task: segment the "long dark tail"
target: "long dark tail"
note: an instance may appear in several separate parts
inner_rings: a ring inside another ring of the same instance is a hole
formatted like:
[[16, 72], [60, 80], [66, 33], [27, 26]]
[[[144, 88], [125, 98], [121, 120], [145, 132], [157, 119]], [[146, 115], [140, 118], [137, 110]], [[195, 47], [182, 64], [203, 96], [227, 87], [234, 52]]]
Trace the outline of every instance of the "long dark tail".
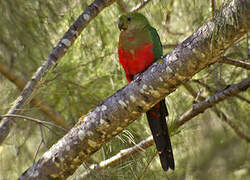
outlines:
[[163, 99], [151, 109], [147, 112], [146, 111], [148, 121], [156, 146], [160, 159], [161, 164], [164, 171], [167, 171], [170, 167], [173, 171], [175, 169], [175, 165], [174, 160], [172, 148], [167, 125], [165, 117], [168, 116], [168, 111], [166, 107], [165, 100], [166, 99]]

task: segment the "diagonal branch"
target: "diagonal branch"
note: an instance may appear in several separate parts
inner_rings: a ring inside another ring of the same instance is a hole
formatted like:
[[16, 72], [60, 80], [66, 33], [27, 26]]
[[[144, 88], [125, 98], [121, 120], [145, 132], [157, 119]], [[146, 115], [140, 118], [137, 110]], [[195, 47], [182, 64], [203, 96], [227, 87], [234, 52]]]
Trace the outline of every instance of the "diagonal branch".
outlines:
[[124, 0], [118, 0], [116, 1], [119, 6], [124, 13], [133, 12], [135, 12], [143, 8], [147, 3], [151, 1], [152, 0], [141, 0], [143, 1], [130, 10], [128, 10], [126, 3], [125, 4]]
[[[78, 124], [67, 133], [58, 143], [54, 145], [31, 167], [19, 178], [22, 179], [49, 179], [51, 178], [64, 179], [71, 175], [86, 159], [99, 149], [114, 136], [118, 134], [127, 126], [167, 95], [171, 93], [181, 85], [191, 79], [192, 76], [211, 64], [217, 62], [222, 53], [236, 41], [249, 31], [250, 27], [250, 22], [248, 18], [250, 15], [250, 2], [247, 0], [234, 0], [221, 9], [216, 17], [207, 22], [188, 38], [160, 60], [156, 62], [143, 73], [138, 75], [136, 79], [113, 95], [109, 97], [85, 116], [79, 120]], [[181, 126], [183, 122], [178, 122], [175, 127]], [[224, 98], [228, 94], [223, 94]]]
[[125, 149], [122, 150], [117, 154], [108, 159], [101, 162], [97, 164], [93, 164], [90, 166], [89, 166], [87, 170], [78, 177], [78, 179], [83, 179], [85, 178], [93, 172], [98, 171], [99, 171], [108, 167], [117, 165], [118, 164], [125, 161], [126, 160], [130, 157], [139, 152], [144, 150], [148, 148], [154, 144], [153, 138], [154, 137], [150, 136], [149, 137], [132, 147]]
[[221, 117], [221, 120], [228, 124], [230, 126], [237, 136], [243, 139], [247, 142], [250, 143], [250, 137], [245, 134], [234, 124], [232, 120], [230, 120], [226, 114], [215, 107], [214, 110], [215, 114], [219, 117]]
[[[233, 121], [230, 120], [225, 113], [220, 110], [214, 105], [213, 109], [212, 107], [213, 112], [217, 115], [218, 118], [230, 126], [235, 133], [237, 135], [241, 138], [248, 142], [250, 142], [250, 137], [249, 137], [242, 132], [233, 122]], [[199, 94], [195, 92], [195, 91], [189, 84], [185, 84], [184, 86], [190, 93], [195, 99], [198, 95]], [[198, 99], [203, 101], [206, 99], [202, 96], [199, 96], [200, 98]], [[234, 94], [235, 98], [237, 94]]]
[[[63, 118], [57, 114], [52, 110], [52, 108], [47, 105], [43, 103], [37, 98], [33, 98], [31, 101], [32, 104], [36, 106], [53, 121], [58, 125], [66, 129], [69, 129], [65, 123]], [[2, 73], [6, 78], [17, 86], [19, 90], [22, 90], [24, 88], [25, 84], [20, 78], [15, 75], [11, 73], [10, 72], [7, 67], [3, 66], [5, 65], [0, 64], [0, 73]]]
[[197, 100], [202, 101], [206, 99], [204, 97], [199, 95], [199, 93], [198, 93], [193, 89], [189, 83], [186, 83], [182, 85], [186, 88], [185, 89], [193, 96], [194, 100], [195, 98], [194, 103], [198, 102], [197, 101]]
[[[95, 17], [106, 7], [113, 3], [116, 0], [95, 0], [78, 18], [74, 23], [64, 35], [57, 45], [52, 51], [51, 53], [41, 66], [38, 69], [34, 75], [31, 79], [26, 85], [20, 95], [13, 104], [13, 105], [6, 114], [18, 114], [18, 109], [20, 109], [31, 95], [41, 78], [45, 76], [49, 70], [53, 67], [58, 60], [62, 58], [67, 51], [72, 45], [81, 32], [88, 24], [91, 20]], [[0, 123], [0, 143], [1, 145], [9, 133], [11, 128], [14, 123], [13, 119], [9, 117], [5, 117]]]
[[143, 8], [146, 4], [150, 2], [152, 0], [142, 0], [142, 2], [132, 9], [131, 8], [130, 12], [134, 12], [139, 10]]
[[223, 56], [219, 62], [222, 63], [228, 64], [243, 68], [249, 70], [250, 70], [250, 63], [249, 63], [242, 61], [238, 60], [234, 60], [230, 58]]
[[8, 80], [15, 84], [19, 90], [22, 90], [24, 88], [25, 84], [24, 82], [15, 75], [10, 72], [9, 69], [2, 64], [0, 64], [0, 73], [5, 76]]
[[209, 108], [213, 106], [219, 102], [222, 101], [227, 98], [235, 95], [242, 91], [243, 91], [247, 90], [250, 86], [250, 75], [249, 77], [238, 84], [232, 85], [224, 90], [220, 92], [216, 93], [216, 94], [209, 98], [207, 98], [203, 101], [199, 103], [193, 105], [193, 108], [189, 110], [181, 116], [180, 120], [175, 122], [173, 128], [176, 129], [177, 129], [182, 125], [200, 113], [204, 112], [207, 108]]
[[[211, 91], [216, 92], [216, 89], [214, 87], [210, 86], [207, 84], [199, 80], [191, 80], [194, 82], [199, 84], [204, 87], [205, 87], [208, 91], [213, 92]], [[234, 96], [241, 100], [249, 104], [250, 104], [250, 100], [249, 100], [242, 96], [238, 94], [237, 94]]]
[[[171, 130], [172, 128], [171, 134], [173, 134], [177, 132], [182, 125], [183, 125], [190, 120], [203, 112], [211, 107], [213, 107], [220, 102], [230, 97], [231, 97], [233, 93], [234, 95], [241, 92], [243, 90], [249, 86], [250, 82], [250, 78], [247, 78], [249, 79], [243, 81], [238, 84], [231, 86], [230, 89], [226, 89], [208, 98], [207, 99], [202, 97], [203, 101], [197, 104], [196, 109], [192, 108], [187, 111], [177, 120], [170, 127]], [[120, 151], [119, 153], [112, 157], [97, 164], [93, 164], [83, 173], [79, 176], [79, 179], [83, 179], [90, 175], [92, 172], [99, 171], [106, 168], [110, 166], [113, 166], [119, 163], [123, 162], [138, 152], [148, 148], [154, 144], [153, 138], [154, 137], [150, 136], [148, 138], [142, 141], [134, 146]], [[231, 129], [236, 129], [236, 134], [244, 139], [248, 142], [249, 142], [249, 137], [248, 137], [244, 134], [233, 124], [232, 123], [233, 128]], [[192, 96], [193, 94], [195, 99], [197, 95], [192, 89]], [[190, 91], [191, 89], [188, 84], [187, 86]], [[231, 92], [232, 94], [231, 94], [227, 92]], [[226, 97], [224, 96], [226, 93]]]
[[116, 2], [124, 13], [128, 13], [128, 11], [126, 3], [125, 4], [124, 0], [116, 0]]

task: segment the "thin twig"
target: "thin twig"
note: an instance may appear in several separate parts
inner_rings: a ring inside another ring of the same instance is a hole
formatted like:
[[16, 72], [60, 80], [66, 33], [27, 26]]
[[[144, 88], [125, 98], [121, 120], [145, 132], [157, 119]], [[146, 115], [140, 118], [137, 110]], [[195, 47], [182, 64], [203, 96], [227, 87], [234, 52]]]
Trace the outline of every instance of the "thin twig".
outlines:
[[215, 107], [214, 108], [213, 107], [214, 111], [218, 117], [222, 117], [220, 119], [227, 124], [232, 128], [236, 135], [242, 139], [243, 139], [247, 142], [250, 143], [250, 137], [249, 137], [240, 130], [233, 122], [233, 121], [228, 118], [227, 115]]
[[218, 64], [217, 61], [214, 65], [214, 71], [213, 76], [214, 74], [214, 79], [215, 89], [217, 93], [219, 91], [218, 80], [218, 76], [217, 78], [218, 74]]
[[240, 60], [234, 60], [230, 58], [224, 56], [222, 57], [221, 57], [219, 62], [222, 63], [228, 64], [243, 68], [249, 70], [250, 70], [250, 63], [245, 62]]
[[42, 142], [48, 151], [48, 147], [46, 143], [44, 138], [43, 131], [41, 124], [42, 123], [37, 124], [39, 125], [39, 128], [41, 136]]
[[195, 100], [193, 101], [197, 102], [198, 100], [201, 101], [205, 100], [205, 98], [200, 95], [201, 93], [201, 92], [200, 90], [197, 94], [196, 92], [191, 86], [189, 83], [184, 83], [183, 85], [188, 92], [192, 95]]
[[146, 172], [146, 171], [151, 163], [152, 163], [153, 159], [156, 157], [157, 153], [154, 153], [154, 154], [149, 161], [148, 163], [147, 161], [147, 165], [143, 170], [141, 174], [138, 178], [138, 180], [142, 180]]
[[[214, 81], [216, 89], [217, 92], [218, 90], [217, 75], [218, 65], [218, 63], [215, 63], [214, 66]], [[216, 16], [215, 15], [215, 8], [216, 4], [215, 6], [215, 0], [210, 0], [210, 6], [212, 14], [212, 17]]]
[[215, 9], [216, 3], [215, 5], [215, 0], [210, 0], [210, 6], [212, 14], [212, 17], [216, 16], [215, 15]]
[[[211, 86], [210, 86], [207, 84], [199, 80], [197, 80], [193, 79], [192, 81], [199, 84], [204, 87], [209, 91], [211, 92], [215, 92], [216, 91], [215, 88], [214, 88]], [[250, 100], [246, 99], [247, 98], [240, 96], [242, 95], [237, 94], [235, 95], [234, 96], [243, 101], [249, 104], [250, 104]]]
[[248, 33], [246, 33], [246, 37], [247, 51], [247, 58], [250, 59], [250, 52], [249, 41], [248, 43], [249, 38]]
[[59, 137], [61, 137], [61, 135], [57, 133], [58, 132], [54, 130], [49, 126], [45, 124], [42, 125], [47, 128], [50, 132]]
[[109, 56], [110, 56], [115, 53], [112, 52], [110, 53], [108, 53], [102, 56], [96, 58], [87, 62], [83, 62], [73, 66], [68, 69], [61, 71], [57, 72], [55, 71], [51, 72], [56, 74], [55, 77], [54, 77], [50, 79], [46, 79], [44, 82], [44, 84], [46, 84], [52, 81], [53, 81], [64, 74], [66, 74], [76, 70], [78, 70], [78, 68], [84, 67], [88, 67], [88, 65], [92, 63], [96, 63], [97, 61], [101, 60], [106, 57]]
[[[248, 142], [250, 142], [250, 137], [249, 137], [242, 132], [226, 115], [226, 114], [221, 111], [215, 106], [212, 109], [214, 112], [219, 118], [221, 120], [228, 124], [239, 137], [247, 141]], [[186, 88], [195, 99], [195, 96], [198, 96], [199, 93], [196, 93], [194, 89], [188, 84], [186, 82], [185, 86]], [[200, 96], [200, 99], [204, 101], [205, 99], [204, 97]]]
[[46, 143], [45, 142], [43, 134], [42, 125], [41, 123], [38, 123], [39, 128], [40, 132], [41, 138], [40, 142], [35, 153], [34, 160], [34, 164], [36, 160], [36, 156], [37, 157], [39, 151], [40, 151], [41, 146], [43, 143], [48, 151], [48, 147]]
[[147, 3], [151, 1], [152, 0], [143, 0], [142, 2], [132, 9], [131, 8], [130, 12], [134, 12], [139, 10], [143, 8]]
[[[85, 163], [83, 163], [83, 167], [84, 165], [85, 169], [87, 169], [87, 170], [95, 179], [99, 180], [100, 178], [98, 175], [100, 174], [96, 173], [98, 172], [92, 169]], [[78, 175], [77, 180], [85, 179], [80, 176], [79, 177]]]
[[19, 118], [25, 119], [33, 122], [42, 124], [43, 126], [43, 124], [48, 125], [59, 128], [60, 129], [65, 131], [65, 132], [69, 131], [67, 129], [63, 128], [62, 127], [50, 122], [44, 121], [34, 118], [26, 116], [14, 114], [7, 114], [3, 115], [0, 115], [0, 118], [6, 117]]
[[124, 0], [118, 0], [116, 1], [119, 6], [123, 12], [127, 13], [128, 11], [126, 3], [125, 4]]
[[41, 139], [38, 146], [36, 151], [35, 154], [33, 161], [34, 164], [36, 160], [36, 158], [37, 156], [41, 146], [43, 143], [42, 139]]

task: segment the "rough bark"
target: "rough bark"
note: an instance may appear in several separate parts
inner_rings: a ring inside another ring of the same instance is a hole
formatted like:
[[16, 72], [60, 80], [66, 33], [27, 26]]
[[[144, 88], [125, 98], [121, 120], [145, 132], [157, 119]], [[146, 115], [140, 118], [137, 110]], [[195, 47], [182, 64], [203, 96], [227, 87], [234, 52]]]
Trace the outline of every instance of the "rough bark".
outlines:
[[135, 78], [135, 80], [104, 101], [85, 116], [81, 118], [76, 126], [60, 140], [54, 145], [35, 163], [19, 178], [22, 179], [52, 179], [50, 178], [64, 179], [71, 175], [83, 161], [100, 149], [102, 145], [109, 141], [112, 137], [118, 134], [127, 126], [164, 97], [172, 92], [179, 86], [189, 80], [195, 74], [211, 64], [215, 63], [226, 49], [250, 30], [250, 23], [249, 19], [250, 13], [250, 4], [249, 0], [233, 0], [232, 2], [223, 7], [213, 19], [207, 22], [202, 26], [192, 35], [179, 45], [172, 51], [154, 64], [146, 71]]
[[[204, 112], [210, 108], [213, 107], [220, 102], [224, 100], [245, 90], [250, 84], [250, 78], [246, 79], [238, 84], [230, 86], [230, 88], [225, 89], [222, 91], [215, 94], [207, 99], [201, 96], [200, 100], [203, 102], [198, 103], [188, 110], [177, 120], [170, 126], [171, 134], [175, 134], [179, 129], [183, 125], [198, 115]], [[83, 179], [95, 172], [106, 168], [110, 166], [113, 166], [124, 161], [133, 155], [153, 145], [154, 141], [152, 135], [146, 139], [142, 141], [134, 146], [120, 151], [119, 153], [112, 157], [97, 164], [93, 164], [83, 173], [77, 179]], [[240, 131], [238, 127], [233, 124], [223, 113], [222, 115], [223, 121], [227, 122], [237, 135], [241, 138], [249, 142], [249, 137]], [[197, 93], [186, 84], [188, 90], [192, 95], [195, 99], [197, 97]], [[221, 115], [221, 110], [220, 112], [217, 108], [215, 114]]]
[[[102, 9], [111, 4], [116, 0], [95, 0], [78, 18], [65, 34], [61, 39], [55, 48], [54, 48], [49, 56], [39, 68], [31, 79], [26, 85], [20, 95], [15, 101], [12, 106], [9, 110], [7, 114], [17, 114], [19, 109], [23, 106], [34, 90], [36, 86], [42, 77], [46, 75], [48, 71], [52, 68], [59, 59], [61, 59], [67, 51], [69, 47], [71, 47], [75, 40], [92, 19], [98, 15]], [[0, 146], [8, 135], [14, 123], [13, 118], [9, 117], [5, 117], [0, 123]]]

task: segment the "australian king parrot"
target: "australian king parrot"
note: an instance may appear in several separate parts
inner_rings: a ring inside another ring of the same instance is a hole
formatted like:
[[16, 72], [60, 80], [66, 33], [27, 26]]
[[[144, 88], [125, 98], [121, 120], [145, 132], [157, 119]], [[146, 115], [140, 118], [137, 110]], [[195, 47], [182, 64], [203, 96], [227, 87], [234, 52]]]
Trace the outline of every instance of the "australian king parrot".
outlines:
[[[118, 26], [121, 32], [119, 38], [118, 49], [119, 61], [125, 71], [128, 82], [132, 81], [137, 74], [142, 72], [146, 70], [146, 69], [163, 55], [162, 47], [159, 36], [155, 28], [152, 27], [149, 22], [145, 16], [139, 13], [134, 12], [132, 13], [128, 13], [119, 17]], [[168, 116], [168, 111], [165, 103], [165, 99], [162, 99], [161, 101], [148, 111], [146, 113], [148, 121], [156, 146], [160, 159], [161, 165], [164, 171], [166, 171], [170, 168], [174, 171], [175, 166], [172, 148], [167, 125], [166, 120], [166, 116]]]

